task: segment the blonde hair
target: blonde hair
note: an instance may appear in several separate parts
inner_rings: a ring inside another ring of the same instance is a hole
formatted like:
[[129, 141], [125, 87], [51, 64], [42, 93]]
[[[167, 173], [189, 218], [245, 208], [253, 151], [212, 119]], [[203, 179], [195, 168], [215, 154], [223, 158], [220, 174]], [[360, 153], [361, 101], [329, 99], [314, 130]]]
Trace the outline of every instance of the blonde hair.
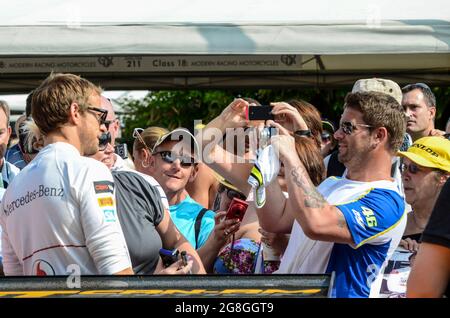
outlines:
[[146, 146], [151, 151], [156, 143], [160, 137], [170, 132], [165, 128], [156, 126], [152, 126], [147, 128], [140, 133], [140, 135], [145, 143], [145, 145], [138, 139], [140, 138], [136, 138], [133, 145], [133, 150], [138, 151], [142, 149]]

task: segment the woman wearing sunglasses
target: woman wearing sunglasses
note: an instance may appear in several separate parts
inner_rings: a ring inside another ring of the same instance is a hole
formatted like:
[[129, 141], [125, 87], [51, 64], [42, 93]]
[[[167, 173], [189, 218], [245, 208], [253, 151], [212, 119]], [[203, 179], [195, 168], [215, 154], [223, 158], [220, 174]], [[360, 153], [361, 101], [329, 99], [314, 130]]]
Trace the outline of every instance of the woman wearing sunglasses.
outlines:
[[[172, 221], [168, 209], [168, 202], [163, 190], [156, 180], [149, 176], [124, 167], [120, 169], [111, 170], [114, 180], [116, 202], [118, 214], [130, 255], [134, 273], [142, 275], [157, 274], [186, 274], [191, 272], [195, 274], [205, 273], [204, 268], [196, 251], [178, 230]], [[99, 139], [99, 151], [92, 157], [97, 160], [103, 162], [110, 170], [113, 166], [114, 148], [111, 144], [111, 137], [110, 132], [104, 132]], [[186, 251], [191, 258], [187, 266], [183, 265], [181, 260], [166, 268], [163, 267], [159, 257], [159, 252], [161, 248], [172, 250]]]
[[435, 136], [437, 137], [424, 137], [419, 139], [406, 151], [397, 153], [403, 158], [401, 169], [406, 202], [412, 206], [412, 211], [408, 214], [407, 223], [403, 238], [400, 245], [411, 252], [416, 253], [418, 249], [421, 235], [427, 223], [432, 211], [434, 205], [443, 185], [450, 176], [450, 141], [444, 138]]
[[388, 264], [384, 273], [384, 277], [381, 289], [381, 293], [383, 297], [398, 298], [406, 297], [407, 288], [406, 283], [410, 272], [415, 262], [415, 257], [421, 244], [421, 238], [432, 212], [432, 210], [445, 183], [450, 178], [450, 141], [440, 137], [425, 137], [419, 139], [410, 147], [405, 151], [397, 152], [402, 159], [401, 170], [406, 202], [411, 205], [412, 211], [408, 213], [406, 227], [400, 245], [395, 251]]
[[149, 138], [163, 131], [154, 127], [141, 131], [135, 131], [135, 142], [134, 146], [135, 164], [138, 170], [155, 178], [161, 185], [168, 198], [172, 220], [180, 231], [196, 249], [207, 271], [211, 272], [213, 263], [217, 255], [218, 250], [225, 244], [227, 240], [239, 227], [238, 219], [222, 220], [224, 211], [215, 213], [201, 205], [192, 198], [186, 188], [188, 182], [192, 182], [197, 177], [198, 169], [197, 162], [198, 154], [198, 147], [193, 136], [186, 129], [176, 129], [168, 133], [162, 134], [157, 138]]

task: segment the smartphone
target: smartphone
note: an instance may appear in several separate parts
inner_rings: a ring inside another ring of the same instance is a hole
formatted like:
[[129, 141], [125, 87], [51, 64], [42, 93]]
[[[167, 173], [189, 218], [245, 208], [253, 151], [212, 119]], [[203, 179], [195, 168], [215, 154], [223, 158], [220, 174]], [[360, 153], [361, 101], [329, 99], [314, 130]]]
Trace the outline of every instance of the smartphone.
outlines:
[[272, 106], [248, 106], [247, 111], [247, 120], [274, 120], [274, 116], [271, 112], [273, 108]]
[[248, 203], [246, 201], [239, 199], [235, 197], [232, 200], [227, 211], [226, 218], [229, 219], [233, 219], [238, 218], [241, 222], [242, 220], [248, 207]]
[[162, 260], [164, 267], [168, 267], [177, 261], [178, 261], [179, 257], [179, 252], [177, 249], [171, 250], [169, 250], [162, 248], [159, 250], [159, 254]]

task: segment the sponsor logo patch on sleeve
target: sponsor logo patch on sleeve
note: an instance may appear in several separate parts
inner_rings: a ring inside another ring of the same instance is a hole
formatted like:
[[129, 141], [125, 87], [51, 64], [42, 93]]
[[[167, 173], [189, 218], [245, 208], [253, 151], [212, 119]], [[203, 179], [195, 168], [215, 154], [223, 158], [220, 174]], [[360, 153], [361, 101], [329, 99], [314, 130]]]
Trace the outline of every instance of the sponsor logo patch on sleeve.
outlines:
[[116, 214], [114, 209], [105, 209], [103, 210], [104, 218], [105, 222], [116, 222]]
[[94, 187], [95, 193], [99, 194], [100, 193], [113, 193], [114, 189], [114, 183], [110, 181], [94, 181]]
[[112, 206], [110, 207], [114, 206], [114, 201], [112, 197], [102, 197], [97, 199], [98, 201], [99, 206], [101, 207]]

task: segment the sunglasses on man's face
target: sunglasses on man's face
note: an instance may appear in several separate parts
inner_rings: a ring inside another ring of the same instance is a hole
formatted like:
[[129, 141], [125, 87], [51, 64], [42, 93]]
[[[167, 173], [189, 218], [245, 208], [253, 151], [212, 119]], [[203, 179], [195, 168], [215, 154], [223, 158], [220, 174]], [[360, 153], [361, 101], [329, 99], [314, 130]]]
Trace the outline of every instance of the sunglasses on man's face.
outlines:
[[107, 110], [101, 109], [96, 107], [92, 107], [90, 106], [86, 108], [90, 111], [95, 114], [96, 117], [99, 123], [99, 125], [101, 125], [105, 123], [108, 112]]
[[180, 161], [180, 165], [183, 167], [189, 167], [195, 164], [194, 158], [187, 156], [181, 156], [177, 154], [170, 151], [161, 151], [153, 153], [154, 155], [159, 154], [164, 162], [171, 164], [175, 162], [178, 159]]
[[350, 135], [357, 129], [357, 126], [368, 128], [370, 128], [374, 126], [363, 124], [355, 123], [355, 124], [349, 121], [344, 121], [346, 122], [341, 122], [339, 127], [345, 134]]

